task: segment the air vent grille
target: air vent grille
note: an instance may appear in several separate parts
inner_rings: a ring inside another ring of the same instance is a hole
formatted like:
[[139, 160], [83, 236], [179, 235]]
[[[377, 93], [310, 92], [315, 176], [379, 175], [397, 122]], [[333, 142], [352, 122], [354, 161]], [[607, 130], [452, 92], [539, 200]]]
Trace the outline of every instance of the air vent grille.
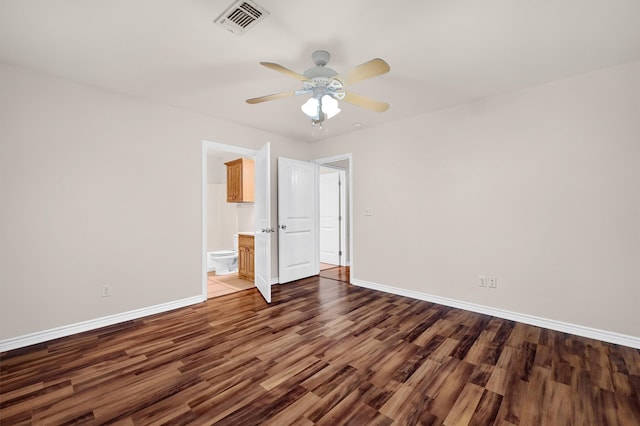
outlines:
[[241, 35], [254, 26], [260, 21], [270, 14], [265, 9], [253, 2], [242, 0], [235, 2], [222, 13], [215, 21], [216, 23], [221, 25], [225, 28], [237, 35]]

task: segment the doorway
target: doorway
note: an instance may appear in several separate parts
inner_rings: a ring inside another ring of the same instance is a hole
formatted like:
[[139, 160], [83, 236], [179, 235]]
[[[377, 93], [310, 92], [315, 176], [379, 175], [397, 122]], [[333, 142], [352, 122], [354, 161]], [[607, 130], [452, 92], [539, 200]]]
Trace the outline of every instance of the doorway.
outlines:
[[[341, 198], [330, 202], [339, 205], [339, 234], [330, 230], [331, 226], [326, 226], [325, 234], [333, 234], [334, 241], [330, 243], [333, 247], [338, 247], [338, 261], [334, 255], [322, 256], [323, 250], [326, 254], [336, 249], [328, 250], [322, 241], [323, 235], [319, 239], [319, 250], [321, 258], [321, 276], [336, 273], [340, 275], [340, 279], [349, 282], [353, 268], [353, 224], [352, 215], [353, 207], [352, 180], [352, 154], [348, 153], [330, 157], [313, 160], [321, 169], [328, 169], [339, 173], [341, 177], [340, 184]], [[329, 219], [323, 221], [320, 211], [320, 234], [324, 225], [328, 225]], [[340, 239], [337, 246], [335, 242], [336, 238]], [[334, 225], [338, 219], [332, 218]]]
[[219, 274], [209, 257], [209, 253], [215, 252], [232, 251], [237, 252], [237, 233], [253, 233], [255, 229], [254, 208], [253, 204], [228, 203], [226, 198], [227, 194], [226, 179], [226, 168], [225, 163], [239, 158], [255, 158], [256, 151], [235, 146], [203, 141], [202, 166], [202, 205], [203, 237], [202, 254], [203, 274], [202, 293], [203, 299], [220, 296], [256, 287], [254, 283], [238, 276], [237, 263], [226, 268], [224, 272]]
[[319, 211], [319, 258], [321, 271], [330, 268], [340, 266], [346, 266], [346, 223], [346, 196], [345, 192], [346, 182], [346, 174], [345, 170], [330, 166], [321, 165], [319, 169], [319, 201], [318, 205]]
[[278, 243], [279, 283], [281, 284], [318, 274], [320, 270], [319, 217], [319, 175], [320, 164], [344, 172], [344, 191], [347, 202], [341, 202], [344, 209], [342, 216], [344, 233], [336, 238], [343, 245], [342, 256], [333, 261], [346, 267], [353, 267], [352, 232], [352, 212], [351, 175], [352, 164], [351, 153], [309, 161], [295, 160], [278, 156]]

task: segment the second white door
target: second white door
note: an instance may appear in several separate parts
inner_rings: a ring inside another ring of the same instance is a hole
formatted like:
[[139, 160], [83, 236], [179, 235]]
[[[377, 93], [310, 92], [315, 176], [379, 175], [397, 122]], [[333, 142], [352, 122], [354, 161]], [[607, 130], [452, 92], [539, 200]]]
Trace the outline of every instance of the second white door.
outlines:
[[337, 265], [343, 265], [342, 257], [344, 252], [344, 228], [341, 223], [344, 216], [344, 198], [342, 188], [345, 172], [321, 167], [319, 179], [319, 258], [321, 263]]
[[317, 199], [317, 165], [309, 162], [278, 157], [278, 219], [279, 225], [278, 234], [279, 282], [284, 283], [319, 274], [318, 238]]

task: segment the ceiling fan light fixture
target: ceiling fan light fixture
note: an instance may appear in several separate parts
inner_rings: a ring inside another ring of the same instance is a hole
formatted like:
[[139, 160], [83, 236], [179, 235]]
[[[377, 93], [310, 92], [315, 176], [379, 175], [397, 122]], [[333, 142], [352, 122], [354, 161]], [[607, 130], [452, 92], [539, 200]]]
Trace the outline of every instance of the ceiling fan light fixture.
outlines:
[[269, 62], [260, 62], [261, 65], [289, 76], [302, 82], [304, 87], [300, 90], [294, 90], [255, 98], [247, 99], [245, 103], [254, 104], [299, 95], [312, 94], [301, 107], [304, 114], [311, 119], [313, 125], [318, 124], [322, 126], [323, 121], [330, 119], [341, 112], [339, 100], [377, 112], [383, 112], [390, 108], [388, 104], [353, 93], [343, 91], [344, 85], [361, 81], [387, 73], [390, 69], [389, 65], [383, 60], [378, 57], [350, 69], [341, 74], [326, 66], [331, 55], [326, 51], [316, 51], [311, 55], [315, 66], [306, 70], [303, 75], [275, 63]]
[[330, 95], [323, 95], [321, 102], [321, 106], [322, 112], [327, 115], [327, 119], [330, 119], [342, 111], [341, 110], [338, 105], [339, 105], [338, 101]]
[[319, 110], [320, 102], [314, 97], [310, 97], [301, 107], [301, 109], [308, 117], [317, 119], [319, 116]]

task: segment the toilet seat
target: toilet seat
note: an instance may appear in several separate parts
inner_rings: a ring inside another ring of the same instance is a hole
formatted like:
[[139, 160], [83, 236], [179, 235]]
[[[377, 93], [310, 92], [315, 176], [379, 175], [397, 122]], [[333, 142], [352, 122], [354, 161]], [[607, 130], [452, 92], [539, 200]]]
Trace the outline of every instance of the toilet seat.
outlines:
[[233, 250], [221, 250], [217, 251], [209, 252], [209, 256], [213, 258], [224, 258], [230, 256], [237, 255], [237, 253]]

